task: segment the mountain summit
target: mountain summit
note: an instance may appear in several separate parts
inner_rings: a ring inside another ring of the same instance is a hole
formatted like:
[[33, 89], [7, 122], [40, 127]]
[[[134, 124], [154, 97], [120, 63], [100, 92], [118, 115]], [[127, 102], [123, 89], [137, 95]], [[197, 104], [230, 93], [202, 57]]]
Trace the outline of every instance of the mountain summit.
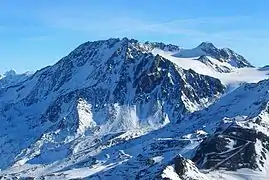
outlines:
[[187, 58], [205, 56], [209, 56], [221, 62], [226, 62], [233, 67], [239, 68], [248, 67], [254, 67], [252, 64], [247, 61], [244, 57], [240, 55], [228, 48], [219, 49], [215, 47], [212, 43], [208, 42], [202, 42], [200, 45], [195, 48], [191, 49], [182, 49], [177, 53], [173, 56], [178, 57]]
[[212, 49], [210, 50], [214, 49], [218, 49], [212, 44], [214, 43], [208, 42], [203, 42], [196, 48], [198, 48], [206, 50]]

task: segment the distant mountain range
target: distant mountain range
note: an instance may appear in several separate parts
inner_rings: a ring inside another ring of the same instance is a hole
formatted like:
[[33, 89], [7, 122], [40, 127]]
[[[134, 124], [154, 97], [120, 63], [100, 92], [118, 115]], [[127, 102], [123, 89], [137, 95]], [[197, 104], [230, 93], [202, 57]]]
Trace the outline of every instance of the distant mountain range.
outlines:
[[16, 70], [12, 70], [5, 72], [2, 76], [0, 73], [0, 88], [4, 88], [10, 86], [15, 85], [27, 79], [31, 74], [32, 73], [28, 72], [22, 74], [18, 74], [14, 71]]
[[269, 105], [269, 67], [256, 68], [242, 56], [228, 48], [218, 49], [212, 43], [204, 42], [194, 49], [185, 49], [175, 45], [152, 42], [142, 43], [136, 40], [125, 38], [121, 39], [111, 38], [112, 39], [84, 43], [54, 65], [46, 67], [33, 73], [17, 74], [12, 70], [0, 76], [0, 152], [0, 179], [11, 178], [62, 179], [189, 179], [243, 179], [248, 177], [261, 179], [269, 177], [269, 152]]

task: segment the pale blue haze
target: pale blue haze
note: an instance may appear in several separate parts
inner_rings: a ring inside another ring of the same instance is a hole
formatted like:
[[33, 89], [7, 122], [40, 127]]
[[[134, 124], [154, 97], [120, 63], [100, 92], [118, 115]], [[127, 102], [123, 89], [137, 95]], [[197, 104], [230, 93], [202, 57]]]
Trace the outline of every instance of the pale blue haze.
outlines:
[[252, 63], [257, 66], [261, 66], [269, 63], [268, 59], [269, 53], [269, 1], [231, 0], [220, 1], [210, 0], [186, 0], [182, 1], [178, 0], [163, 1], [159, 0], [137, 0], [133, 1], [121, 0], [71, 0], [42, 0], [38, 1], [32, 0], [0, 0], [0, 72], [4, 72], [12, 68], [20, 72], [29, 70], [32, 71], [54, 63], [67, 54], [78, 45], [86, 41], [90, 41], [102, 39], [106, 39], [110, 37], [128, 37], [137, 39], [141, 41], [160, 41], [177, 44], [187, 48], [196, 46], [203, 41], [210, 41], [219, 47], [229, 47], [234, 50], [243, 55]]

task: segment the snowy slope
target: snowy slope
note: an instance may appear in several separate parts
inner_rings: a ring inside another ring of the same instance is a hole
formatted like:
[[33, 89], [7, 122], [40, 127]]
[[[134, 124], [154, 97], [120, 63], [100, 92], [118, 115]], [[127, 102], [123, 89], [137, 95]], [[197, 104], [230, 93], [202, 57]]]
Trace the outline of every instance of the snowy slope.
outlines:
[[[168, 51], [164, 51], [159, 49], [154, 49], [152, 54], [158, 54], [185, 69], [191, 69], [198, 73], [205, 75], [206, 75], [220, 79], [223, 84], [227, 86], [233, 86], [237, 87], [242, 83], [253, 83], [258, 82], [264, 79], [269, 78], [269, 69], [265, 68], [259, 68], [249, 67], [237, 68], [232, 66], [226, 62], [221, 62], [216, 59], [213, 58], [208, 56], [202, 56], [205, 58], [209, 60], [214, 65], [210, 65], [203, 63], [205, 62], [201, 62], [201, 59], [197, 56], [186, 58], [182, 58], [176, 57]], [[222, 72], [226, 69], [227, 70], [228, 68], [228, 71]], [[224, 69], [220, 67], [222, 67], [227, 67]]]

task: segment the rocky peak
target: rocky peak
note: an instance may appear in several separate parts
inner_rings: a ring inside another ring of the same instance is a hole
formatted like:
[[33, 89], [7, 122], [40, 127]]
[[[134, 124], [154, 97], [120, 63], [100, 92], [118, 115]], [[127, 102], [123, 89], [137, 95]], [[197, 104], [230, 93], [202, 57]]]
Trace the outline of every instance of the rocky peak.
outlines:
[[7, 77], [11, 77], [17, 75], [16, 71], [13, 69], [10, 70], [4, 73], [4, 76]]
[[196, 48], [199, 48], [206, 51], [212, 50], [216, 50], [217, 48], [212, 44], [214, 43], [208, 42], [203, 42]]
[[230, 64], [235, 67], [241, 68], [246, 67], [254, 67], [251, 63], [246, 60], [243, 56], [228, 48], [222, 48], [224, 49], [219, 49], [218, 51], [219, 57]]

